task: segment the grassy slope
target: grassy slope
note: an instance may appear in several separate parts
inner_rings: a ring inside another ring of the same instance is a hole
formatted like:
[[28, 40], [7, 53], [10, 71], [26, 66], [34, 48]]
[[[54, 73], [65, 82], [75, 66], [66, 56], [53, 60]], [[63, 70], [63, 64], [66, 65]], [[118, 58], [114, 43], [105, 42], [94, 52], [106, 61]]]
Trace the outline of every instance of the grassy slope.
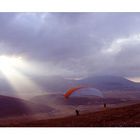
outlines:
[[131, 105], [124, 107], [109, 109], [107, 109], [103, 111], [93, 112], [95, 113], [89, 113], [83, 114], [77, 117], [78, 116], [72, 116], [61, 118], [56, 119], [38, 120], [33, 120], [26, 122], [19, 123], [15, 125], [7, 125], [10, 126], [30, 126], [49, 127], [104, 127], [115, 126], [113, 127], [132, 126], [140, 126], [140, 104], [134, 104], [136, 105]]

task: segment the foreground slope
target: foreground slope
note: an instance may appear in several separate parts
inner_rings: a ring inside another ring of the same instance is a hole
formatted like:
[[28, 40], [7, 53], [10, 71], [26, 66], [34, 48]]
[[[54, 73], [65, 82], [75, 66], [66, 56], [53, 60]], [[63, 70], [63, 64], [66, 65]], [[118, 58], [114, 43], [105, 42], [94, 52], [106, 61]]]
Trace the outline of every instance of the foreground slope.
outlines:
[[42, 120], [34, 121], [33, 120], [27, 123], [26, 122], [13, 125], [11, 123], [11, 126], [32, 126], [57, 127], [107, 127], [112, 126], [116, 127], [131, 126], [140, 126], [140, 104], [134, 104], [136, 105], [131, 105], [123, 107], [118, 108], [108, 109], [101, 111], [89, 113], [78, 116], [73, 116], [61, 118], [55, 119]]

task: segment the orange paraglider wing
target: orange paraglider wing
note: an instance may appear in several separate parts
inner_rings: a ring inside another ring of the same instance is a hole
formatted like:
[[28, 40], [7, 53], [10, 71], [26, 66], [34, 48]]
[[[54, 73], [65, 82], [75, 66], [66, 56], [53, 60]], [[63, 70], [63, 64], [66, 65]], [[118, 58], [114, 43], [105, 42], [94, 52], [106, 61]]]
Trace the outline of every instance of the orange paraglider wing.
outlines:
[[68, 90], [64, 95], [65, 98], [67, 98], [75, 91], [82, 88], [85, 88], [85, 86], [81, 86], [79, 87], [75, 87]]

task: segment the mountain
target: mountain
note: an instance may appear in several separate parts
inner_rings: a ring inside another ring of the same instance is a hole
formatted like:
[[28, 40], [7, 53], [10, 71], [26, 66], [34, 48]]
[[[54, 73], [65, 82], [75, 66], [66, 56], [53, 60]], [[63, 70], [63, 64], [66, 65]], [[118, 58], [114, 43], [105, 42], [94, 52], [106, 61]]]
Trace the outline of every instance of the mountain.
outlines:
[[17, 98], [5, 96], [0, 95], [0, 118], [3, 117], [21, 116], [24, 115], [30, 115], [38, 113], [45, 113], [45, 112], [47, 113], [52, 111], [53, 109], [53, 108], [46, 105], [41, 105], [37, 104], [24, 100]]
[[[79, 97], [74, 97], [68, 98], [70, 99], [66, 101], [63, 96], [63, 94], [70, 88], [79, 85], [86, 85], [90, 87], [94, 87], [100, 90], [104, 95], [104, 101], [108, 103], [119, 103], [123, 101], [121, 100], [127, 101], [131, 99], [136, 100], [140, 99], [140, 93], [139, 95], [140, 88], [140, 84], [138, 83], [133, 82], [125, 78], [118, 76], [113, 76], [108, 75], [104, 76], [94, 76], [86, 78], [79, 80], [70, 80], [62, 78], [56, 77], [54, 76], [53, 78], [49, 77], [48, 79], [46, 76], [46, 90], [49, 89], [50, 93], [54, 93], [52, 94], [37, 96], [31, 99], [31, 101], [44, 104], [49, 102], [51, 104], [65, 105], [63, 104], [72, 105], [76, 105], [83, 104], [81, 105], [96, 104], [101, 104], [101, 103], [103, 100], [100, 98], [96, 96], [88, 96], [90, 95], [88, 90], [86, 90], [83, 92], [87, 95], [84, 97], [82, 96], [82, 92], [80, 91]], [[51, 81], [50, 84], [51, 85], [55, 84], [53, 85], [55, 86], [48, 86], [49, 81]], [[42, 83], [41, 81], [40, 79], [40, 83]]]
[[140, 90], [140, 84], [138, 83], [133, 82], [125, 78], [118, 76], [104, 75], [106, 76], [93, 76], [89, 77], [79, 80], [74, 80], [66, 79], [62, 77], [57, 76], [43, 77], [34, 77], [34, 80], [40, 85], [44, 87], [47, 91], [54, 92], [64, 92], [68, 89], [75, 86], [80, 85], [87, 85], [104, 91], [105, 90]]
[[[41, 87], [46, 92], [52, 94], [52, 93], [57, 94], [62, 94], [66, 92], [69, 88], [81, 85], [85, 85], [101, 90], [102, 92], [109, 91], [137, 91], [135, 90], [139, 91], [140, 89], [140, 83], [136, 83], [129, 80], [125, 78], [118, 76], [114, 76], [107, 75], [103, 76], [93, 76], [82, 79], [81, 80], [67, 79], [60, 76], [35, 76], [29, 77], [32, 81]], [[11, 96], [16, 97], [15, 91], [13, 90], [11, 86], [6, 79], [2, 78], [0, 80], [0, 94], [3, 95]]]
[[138, 84], [127, 79], [119, 76], [113, 76], [107, 75], [105, 76], [95, 76], [86, 78], [78, 81], [79, 84], [86, 84], [92, 86], [101, 90], [129, 90], [140, 89], [140, 84]]
[[[11, 87], [8, 83], [8, 81], [3, 78], [0, 79], [0, 94], [1, 92], [0, 99], [0, 117], [7, 117], [14, 116], [27, 115], [41, 113], [46, 113], [56, 110], [54, 111], [58, 110], [56, 109], [58, 105], [64, 106], [65, 105], [96, 105], [103, 104], [103, 102], [105, 102], [109, 104], [115, 104], [129, 101], [131, 99], [135, 100], [139, 100], [140, 98], [140, 84], [138, 83], [133, 82], [122, 77], [116, 76], [110, 76], [106, 75], [108, 76], [95, 76], [89, 77], [79, 80], [72, 80], [66, 79], [62, 77], [57, 76], [49, 77], [33, 77], [32, 80], [39, 85], [45, 90], [51, 94], [36, 96], [32, 95], [34, 96], [29, 100], [25, 100], [14, 97], [15, 95], [14, 92]], [[79, 85], [87, 85], [90, 87], [94, 87], [100, 90], [104, 95], [104, 99], [101, 98], [94, 95], [91, 96], [92, 92], [90, 94], [88, 90], [83, 92], [85, 93], [84, 97], [79, 94], [81, 96], [75, 96], [68, 99], [68, 100], [64, 98], [63, 94], [70, 88]], [[9, 97], [9, 96], [13, 96], [13, 97]]]

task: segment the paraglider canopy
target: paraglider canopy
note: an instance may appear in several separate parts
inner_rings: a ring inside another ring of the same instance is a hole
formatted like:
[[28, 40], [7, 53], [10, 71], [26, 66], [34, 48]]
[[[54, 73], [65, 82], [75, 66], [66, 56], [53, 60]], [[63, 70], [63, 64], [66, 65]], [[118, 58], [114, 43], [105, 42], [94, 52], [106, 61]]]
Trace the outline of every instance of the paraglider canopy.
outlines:
[[[69, 98], [73, 93], [79, 93], [79, 95], [82, 95], [83, 92], [77, 92], [75, 91], [82, 90], [80, 91], [84, 90], [82, 91], [86, 92], [86, 95], [89, 95], [88, 93], [90, 92], [90, 95], [100, 96], [99, 97], [103, 98], [103, 93], [96, 89], [92, 87], [86, 86], [77, 86], [79, 87], [74, 87], [69, 89], [64, 95], [65, 98]], [[100, 92], [95, 92], [95, 91], [99, 91]]]

